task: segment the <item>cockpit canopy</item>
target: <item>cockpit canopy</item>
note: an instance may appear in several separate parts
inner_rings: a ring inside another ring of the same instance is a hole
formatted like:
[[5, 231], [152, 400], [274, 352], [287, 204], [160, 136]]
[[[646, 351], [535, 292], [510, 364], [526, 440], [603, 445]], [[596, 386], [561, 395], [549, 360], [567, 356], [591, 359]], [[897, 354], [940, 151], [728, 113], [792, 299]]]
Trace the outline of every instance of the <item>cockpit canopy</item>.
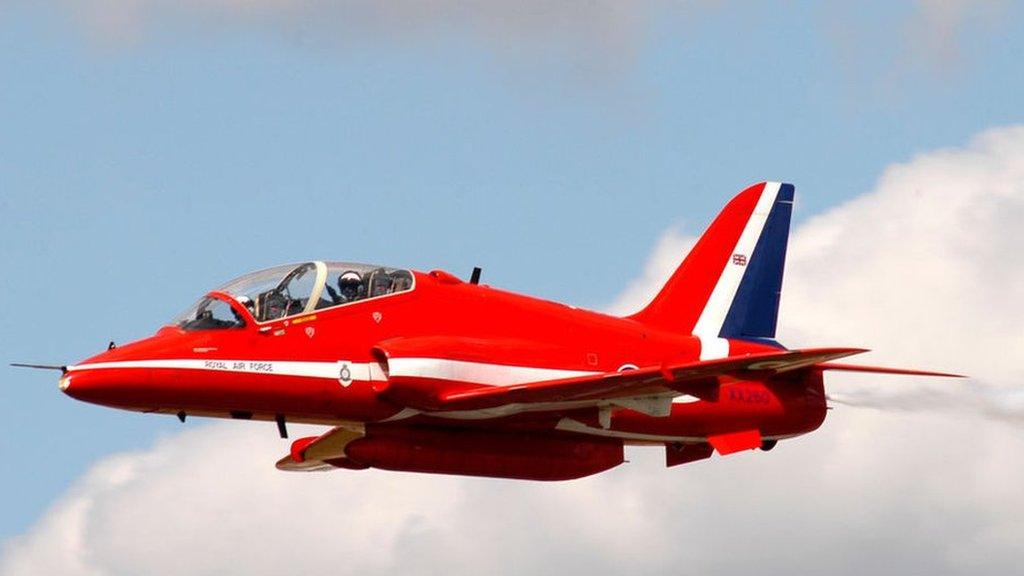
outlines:
[[[257, 323], [265, 322], [410, 290], [415, 283], [411, 271], [356, 263], [312, 261], [300, 264], [274, 267], [244, 275], [222, 286], [215, 291], [230, 296], [249, 311]], [[176, 326], [188, 330], [220, 329], [245, 326], [245, 319], [227, 302], [211, 294], [201, 300], [175, 321]]]

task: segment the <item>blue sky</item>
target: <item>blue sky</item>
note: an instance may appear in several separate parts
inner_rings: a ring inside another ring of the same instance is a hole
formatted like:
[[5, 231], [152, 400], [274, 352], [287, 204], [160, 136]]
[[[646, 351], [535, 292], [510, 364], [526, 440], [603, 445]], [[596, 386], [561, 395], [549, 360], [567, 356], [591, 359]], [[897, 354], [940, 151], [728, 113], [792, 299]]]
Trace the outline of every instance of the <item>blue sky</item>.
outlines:
[[[607, 305], [637, 275], [661, 234], [674, 227], [696, 234], [735, 191], [762, 179], [780, 179], [797, 184], [798, 222], [870, 189], [885, 167], [929, 150], [959, 145], [983, 129], [1020, 122], [1024, 90], [1020, 6], [997, 3], [932, 20], [925, 3], [879, 3], [852, 8], [799, 1], [757, 9], [733, 3], [676, 10], [653, 4], [612, 31], [586, 24], [506, 30], [499, 15], [484, 22], [441, 15], [421, 26], [384, 26], [365, 31], [341, 14], [274, 13], [236, 18], [229, 9], [157, 7], [150, 17], [114, 34], [82, 15], [101, 6], [79, 1], [47, 5], [17, 1], [0, 8], [0, 250], [6, 301], [0, 334], [7, 361], [74, 362], [105, 346], [149, 334], [211, 287], [251, 269], [312, 258], [367, 261], [467, 274], [474, 265], [484, 266], [484, 282], [591, 307]], [[11, 472], [4, 475], [0, 539], [23, 532], [69, 484], [104, 454], [144, 447], [181, 427], [174, 419], [120, 413], [73, 402], [57, 392], [54, 374], [0, 368], [0, 445]]]

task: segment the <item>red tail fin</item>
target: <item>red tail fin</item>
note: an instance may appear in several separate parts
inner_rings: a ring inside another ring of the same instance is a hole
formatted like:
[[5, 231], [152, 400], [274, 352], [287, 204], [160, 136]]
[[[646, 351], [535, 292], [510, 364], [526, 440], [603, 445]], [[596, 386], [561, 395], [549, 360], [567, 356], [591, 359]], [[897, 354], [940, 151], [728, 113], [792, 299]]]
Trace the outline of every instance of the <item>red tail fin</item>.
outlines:
[[728, 355], [727, 338], [774, 339], [794, 189], [792, 185], [768, 182], [751, 186], [728, 203], [651, 303], [631, 318], [658, 328], [697, 335], [705, 343], [702, 360]]

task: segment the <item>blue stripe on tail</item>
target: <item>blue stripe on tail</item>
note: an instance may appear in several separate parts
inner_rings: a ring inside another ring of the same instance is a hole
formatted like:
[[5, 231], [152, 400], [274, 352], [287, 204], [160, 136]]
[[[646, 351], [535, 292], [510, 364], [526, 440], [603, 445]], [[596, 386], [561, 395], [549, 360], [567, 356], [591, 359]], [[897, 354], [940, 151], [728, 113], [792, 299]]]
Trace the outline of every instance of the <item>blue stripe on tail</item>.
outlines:
[[794, 185], [782, 184], [760, 237], [748, 262], [747, 267], [719, 334], [723, 338], [754, 339], [774, 339], [775, 335], [794, 194]]

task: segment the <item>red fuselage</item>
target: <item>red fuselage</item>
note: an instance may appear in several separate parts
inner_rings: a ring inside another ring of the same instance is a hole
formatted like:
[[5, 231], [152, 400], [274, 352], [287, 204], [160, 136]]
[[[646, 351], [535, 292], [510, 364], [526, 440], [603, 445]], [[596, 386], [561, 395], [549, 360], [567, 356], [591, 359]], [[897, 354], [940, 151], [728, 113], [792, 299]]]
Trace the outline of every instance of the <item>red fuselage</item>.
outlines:
[[[700, 345], [698, 338], [651, 329], [631, 319], [615, 317], [460, 281], [443, 272], [415, 273], [415, 289], [259, 324], [246, 312], [247, 324], [240, 328], [187, 331], [175, 326], [164, 327], [154, 336], [106, 351], [70, 368], [66, 392], [77, 399], [137, 411], [268, 420], [282, 414], [288, 421], [333, 424], [356, 421], [383, 427], [430, 423], [442, 426], [553, 429], [567, 416], [591, 429], [577, 432], [619, 437], [634, 443], [657, 443], [698, 439], [735, 430], [758, 428], [766, 438], [788, 437], [816, 429], [826, 413], [820, 372], [796, 386], [789, 380], [735, 380], [725, 384], [717, 401], [704, 401], [692, 397], [673, 404], [670, 417], [654, 417], [623, 408], [616, 411], [608, 431], [598, 427], [596, 408], [557, 407], [474, 414], [415, 411], [379, 392], [391, 364], [407, 358], [453, 360], [485, 368], [509, 367], [509, 371], [540, 369], [568, 375], [616, 371], [628, 366], [645, 366], [699, 359]], [[381, 381], [355, 376], [343, 387], [335, 368], [342, 359], [356, 365], [378, 365]], [[422, 387], [458, 388], [469, 384], [432, 373], [422, 377]], [[731, 342], [733, 354], [777, 351], [774, 347], [739, 340]], [[289, 365], [318, 366], [333, 377], [299, 375]]]

